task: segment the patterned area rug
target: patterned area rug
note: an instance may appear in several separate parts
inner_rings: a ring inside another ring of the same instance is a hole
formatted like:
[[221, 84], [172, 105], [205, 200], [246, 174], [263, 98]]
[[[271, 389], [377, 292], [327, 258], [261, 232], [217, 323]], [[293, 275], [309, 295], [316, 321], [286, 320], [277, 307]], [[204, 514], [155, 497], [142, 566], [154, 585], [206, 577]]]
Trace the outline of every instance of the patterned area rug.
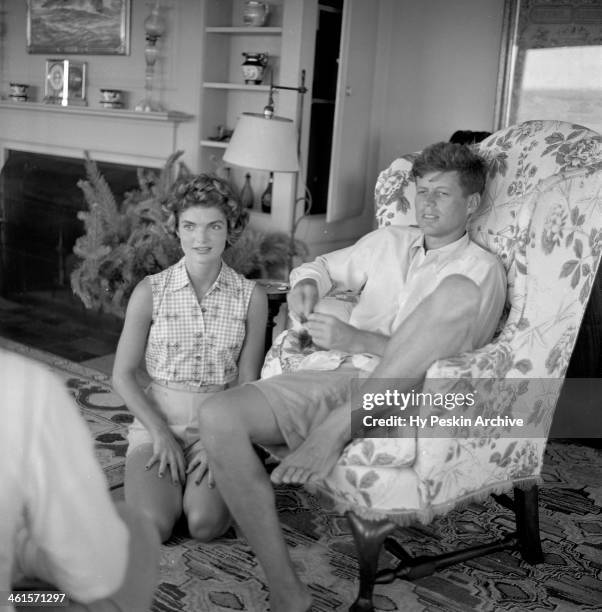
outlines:
[[122, 486], [125, 461], [127, 425], [134, 419], [124, 406], [120, 397], [112, 390], [108, 376], [98, 371], [38, 349], [31, 348], [5, 338], [0, 338], [0, 346], [5, 349], [16, 352], [48, 366], [57, 376], [63, 380], [80, 409], [81, 413], [87, 422], [94, 439], [96, 455], [106, 475], [111, 489]]
[[[376, 586], [376, 610], [391, 612], [541, 611], [602, 610], [602, 451], [576, 444], [554, 441], [548, 445], [543, 473], [544, 482], [540, 494], [540, 520], [545, 563], [535, 567], [523, 563], [517, 553], [501, 552], [460, 564], [414, 582], [397, 581], [390, 585]], [[232, 531], [212, 544], [198, 544], [179, 528], [163, 549], [159, 580], [152, 612], [240, 611], [261, 612], [268, 610], [264, 577], [249, 546]], [[288, 544], [300, 575], [313, 594], [315, 612], [346, 611], [355, 597], [357, 569], [354, 546], [345, 517], [324, 510], [318, 500], [298, 487], [279, 487], [276, 492], [278, 508]], [[132, 418], [111, 389], [106, 375], [41, 351], [2, 339], [0, 344], [49, 365], [63, 379], [88, 422], [96, 443], [96, 452], [113, 489], [123, 482], [126, 425]], [[398, 530], [395, 536], [411, 555], [430, 554], [489, 541], [504, 531], [513, 529], [513, 514], [492, 500], [482, 504], [474, 504], [443, 517], [427, 527], [417, 526]], [[389, 566], [394, 560], [384, 552], [380, 564]]]
[[[537, 567], [523, 563], [518, 553], [502, 552], [475, 559], [413, 582], [400, 581], [376, 587], [375, 608], [381, 611], [427, 612], [506, 611], [518, 612], [550, 610], [602, 610], [602, 452], [590, 447], [554, 441], [548, 445], [543, 475], [544, 483], [540, 492], [540, 523], [545, 562]], [[174, 537], [164, 548], [159, 585], [152, 612], [205, 610], [258, 612], [268, 610], [263, 575], [249, 547], [231, 531], [227, 536], [211, 544], [199, 544], [184, 535]], [[288, 543], [300, 574], [314, 596], [314, 612], [346, 611], [355, 598], [357, 569], [353, 542], [345, 517], [325, 511], [317, 500], [299, 488], [282, 487], [277, 490], [277, 503]], [[492, 540], [499, 534], [514, 528], [513, 514], [492, 500], [482, 504], [473, 504], [428, 525], [401, 529], [394, 535], [412, 555], [439, 553]], [[393, 564], [393, 558], [384, 553], [380, 559], [383, 566]]]

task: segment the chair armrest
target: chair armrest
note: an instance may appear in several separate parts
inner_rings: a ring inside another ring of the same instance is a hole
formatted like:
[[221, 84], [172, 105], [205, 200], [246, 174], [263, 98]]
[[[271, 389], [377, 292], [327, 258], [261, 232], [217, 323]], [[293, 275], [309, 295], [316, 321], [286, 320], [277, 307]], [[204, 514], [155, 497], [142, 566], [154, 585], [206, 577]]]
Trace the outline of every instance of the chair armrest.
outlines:
[[[426, 406], [420, 406], [421, 417], [428, 419], [429, 426], [418, 431], [415, 471], [428, 486], [429, 496], [434, 503], [484, 487], [496, 487], [500, 482], [537, 478], [541, 468], [542, 456], [563, 378], [530, 378], [519, 361], [515, 363], [509, 343], [501, 338], [481, 348], [435, 362], [429, 369], [422, 391], [426, 393], [472, 393], [475, 407], [460, 403], [448, 410]], [[440, 420], [432, 428], [431, 414], [448, 420], [450, 426], [440, 425]], [[457, 423], [449, 417], [458, 417]]]

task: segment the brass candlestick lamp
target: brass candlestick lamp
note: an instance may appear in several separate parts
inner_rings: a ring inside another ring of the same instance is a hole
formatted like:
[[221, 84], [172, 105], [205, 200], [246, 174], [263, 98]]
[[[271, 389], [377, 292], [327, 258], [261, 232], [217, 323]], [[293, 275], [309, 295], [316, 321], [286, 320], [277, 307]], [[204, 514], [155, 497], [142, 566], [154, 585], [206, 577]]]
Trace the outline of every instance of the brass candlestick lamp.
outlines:
[[161, 112], [165, 110], [158, 101], [153, 100], [153, 85], [155, 65], [157, 60], [158, 54], [157, 41], [165, 34], [166, 28], [166, 24], [165, 20], [161, 14], [160, 0], [156, 0], [150, 15], [144, 20], [145, 36], [146, 44], [144, 53], [146, 65], [145, 76], [145, 97], [136, 105], [135, 110], [145, 112]]

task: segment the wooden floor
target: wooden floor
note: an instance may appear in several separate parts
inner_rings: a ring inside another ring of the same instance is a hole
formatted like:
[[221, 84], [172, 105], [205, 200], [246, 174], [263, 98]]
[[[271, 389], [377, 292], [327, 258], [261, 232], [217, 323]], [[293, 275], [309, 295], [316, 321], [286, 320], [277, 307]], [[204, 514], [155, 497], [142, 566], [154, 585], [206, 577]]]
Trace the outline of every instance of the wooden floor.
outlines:
[[0, 336], [39, 349], [44, 350], [77, 363], [96, 361], [101, 365], [105, 363], [107, 357], [114, 354], [119, 337], [119, 321], [108, 322], [104, 319], [99, 319], [88, 313], [75, 314], [71, 311], [57, 307], [50, 307], [42, 302], [31, 301], [27, 303], [0, 298]]

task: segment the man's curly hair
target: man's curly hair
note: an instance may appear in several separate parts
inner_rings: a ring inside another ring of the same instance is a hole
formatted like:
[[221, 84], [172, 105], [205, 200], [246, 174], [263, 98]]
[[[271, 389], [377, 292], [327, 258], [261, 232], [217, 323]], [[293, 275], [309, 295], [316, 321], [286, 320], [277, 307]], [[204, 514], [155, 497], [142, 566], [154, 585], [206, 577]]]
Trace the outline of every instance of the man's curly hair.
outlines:
[[174, 229], [177, 229], [180, 215], [183, 211], [194, 206], [201, 206], [206, 208], [215, 207], [221, 210], [226, 218], [228, 232], [227, 241], [230, 246], [237, 241], [249, 221], [249, 212], [244, 207], [228, 182], [212, 174], [199, 174], [178, 179], [173, 185], [165, 203], [166, 208], [173, 214]]

